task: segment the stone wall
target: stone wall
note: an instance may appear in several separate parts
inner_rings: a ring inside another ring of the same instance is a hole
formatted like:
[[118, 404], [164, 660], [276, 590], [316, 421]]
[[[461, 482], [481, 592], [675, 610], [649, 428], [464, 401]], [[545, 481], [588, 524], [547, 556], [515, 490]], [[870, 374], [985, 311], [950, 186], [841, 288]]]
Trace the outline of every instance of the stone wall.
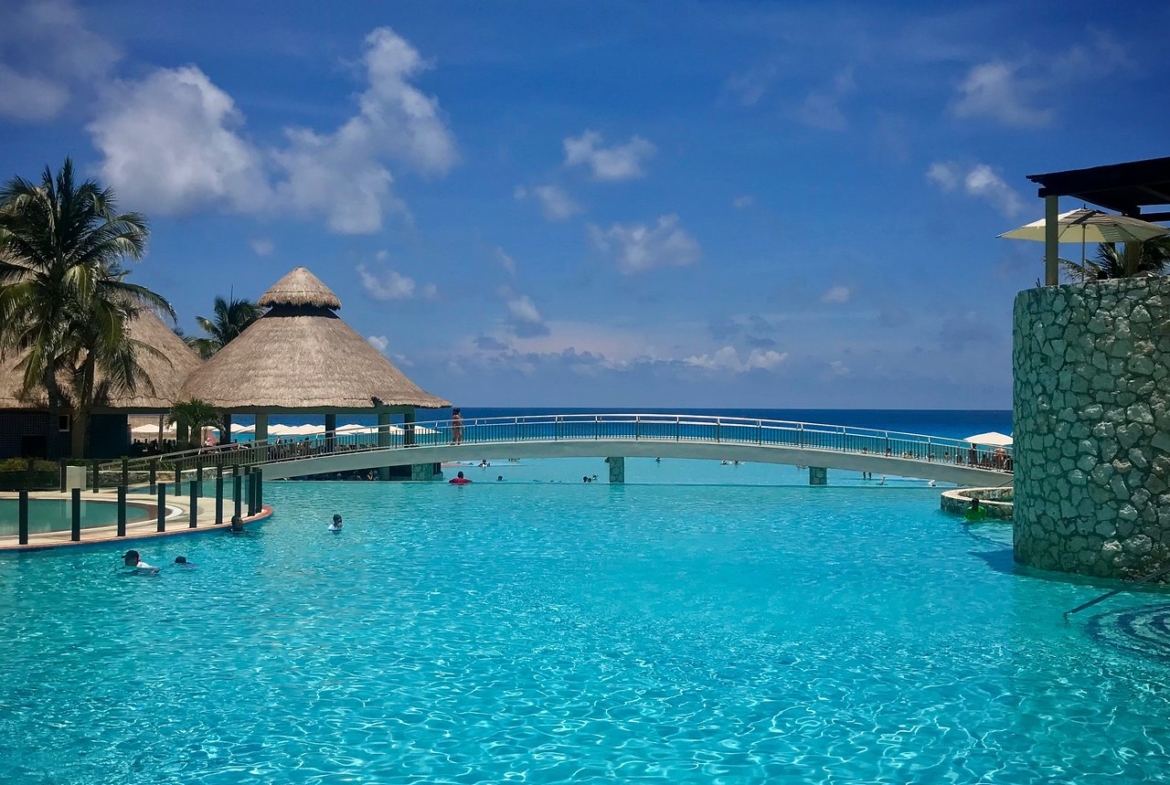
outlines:
[[940, 495], [940, 507], [944, 512], [960, 516], [965, 516], [972, 498], [979, 498], [987, 520], [1011, 521], [1013, 517], [1013, 487], [971, 488], [964, 488], [945, 491]]
[[1016, 561], [1038, 568], [1105, 577], [1136, 578], [1170, 561], [1170, 279], [1142, 278], [1025, 290], [1015, 299], [1013, 332], [1014, 502], [1014, 546]]

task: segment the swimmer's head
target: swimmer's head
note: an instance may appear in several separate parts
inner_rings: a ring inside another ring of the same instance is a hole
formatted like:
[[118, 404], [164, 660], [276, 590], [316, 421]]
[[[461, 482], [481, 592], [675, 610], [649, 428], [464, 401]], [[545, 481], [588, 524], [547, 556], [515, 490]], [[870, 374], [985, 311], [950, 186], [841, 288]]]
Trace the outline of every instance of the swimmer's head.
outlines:
[[462, 471], [458, 471], [457, 474], [457, 478], [464, 478], [464, 474]]
[[175, 564], [187, 564], [188, 562], [185, 556], [177, 556], [174, 561]]
[[340, 524], [342, 521], [342, 516], [339, 514], [334, 514], [332, 519], [334, 524]]
[[128, 566], [134, 566], [138, 564], [140, 560], [140, 554], [135, 550], [128, 550], [124, 556], [124, 563]]

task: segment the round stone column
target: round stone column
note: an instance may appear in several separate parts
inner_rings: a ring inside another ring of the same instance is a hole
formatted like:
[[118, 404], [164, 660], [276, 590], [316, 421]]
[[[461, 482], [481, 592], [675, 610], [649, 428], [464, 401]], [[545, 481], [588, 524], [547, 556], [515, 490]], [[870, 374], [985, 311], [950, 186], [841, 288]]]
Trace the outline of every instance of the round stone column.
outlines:
[[1105, 577], [1134, 578], [1170, 564], [1170, 279], [1140, 278], [1031, 289], [1019, 293], [1014, 304], [1013, 346], [1014, 492], [1014, 551], [1017, 562], [1038, 568]]

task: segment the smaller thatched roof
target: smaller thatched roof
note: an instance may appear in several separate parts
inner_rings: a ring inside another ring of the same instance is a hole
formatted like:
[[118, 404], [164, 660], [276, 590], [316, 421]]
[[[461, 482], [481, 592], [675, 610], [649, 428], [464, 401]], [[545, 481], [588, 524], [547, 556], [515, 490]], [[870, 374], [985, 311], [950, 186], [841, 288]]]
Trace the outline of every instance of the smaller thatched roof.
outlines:
[[[130, 326], [130, 333], [134, 339], [155, 349], [157, 353], [144, 351], [137, 352], [137, 360], [151, 381], [152, 385], [140, 384], [134, 393], [114, 397], [97, 405], [99, 409], [154, 411], [169, 411], [186, 377], [203, 362], [153, 311], [142, 310]], [[48, 406], [44, 392], [40, 391], [28, 398], [20, 398], [19, 393], [22, 377], [17, 365], [22, 357], [12, 356], [0, 363], [0, 409], [20, 409], [43, 410]], [[101, 382], [100, 374], [96, 382]]]
[[261, 307], [286, 306], [312, 306], [337, 310], [341, 308], [341, 301], [331, 290], [305, 267], [299, 266], [284, 276], [268, 289], [256, 302]]
[[360, 412], [364, 410], [384, 410], [395, 407], [444, 408], [450, 403], [421, 389], [332, 311], [341, 307], [336, 295], [309, 271], [299, 266], [269, 289], [258, 302], [270, 309], [187, 378], [180, 395], [182, 399], [197, 398], [219, 408], [239, 412], [290, 411]]

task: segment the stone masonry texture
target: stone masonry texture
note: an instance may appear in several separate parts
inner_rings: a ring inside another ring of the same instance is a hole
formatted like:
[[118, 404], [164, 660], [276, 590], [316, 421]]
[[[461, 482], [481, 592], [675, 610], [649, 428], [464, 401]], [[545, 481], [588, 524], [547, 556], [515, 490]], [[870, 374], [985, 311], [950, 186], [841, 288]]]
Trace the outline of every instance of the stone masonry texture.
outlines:
[[1013, 324], [1014, 550], [1016, 561], [1037, 568], [1102, 577], [1133, 579], [1170, 564], [1170, 279], [1141, 278], [1022, 290], [1015, 299]]

